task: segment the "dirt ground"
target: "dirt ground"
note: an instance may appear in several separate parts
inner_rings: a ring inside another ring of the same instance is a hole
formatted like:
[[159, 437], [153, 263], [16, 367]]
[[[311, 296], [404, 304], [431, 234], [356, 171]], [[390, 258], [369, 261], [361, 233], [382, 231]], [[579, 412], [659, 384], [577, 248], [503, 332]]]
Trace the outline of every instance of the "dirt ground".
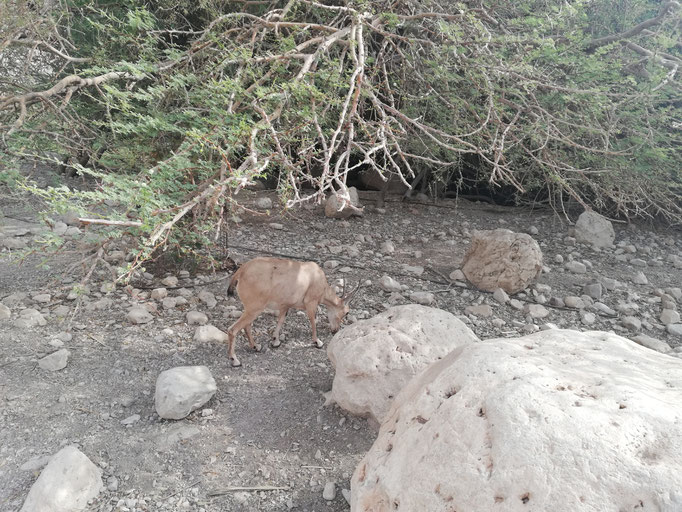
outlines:
[[[74, 317], [75, 301], [67, 299], [71, 281], [82, 276], [59, 274], [75, 256], [63, 255], [41, 267], [42, 257], [35, 255], [19, 266], [9, 260], [16, 251], [0, 252], [0, 300], [11, 309], [11, 319], [0, 320], [0, 510], [18, 511], [47, 458], [67, 444], [75, 444], [104, 472], [105, 491], [86, 509], [92, 511], [151, 511], [162, 510], [215, 511], [341, 511], [349, 508], [341, 490], [349, 489], [352, 472], [376, 436], [364, 419], [351, 417], [335, 406], [324, 406], [324, 393], [330, 390], [334, 373], [325, 351], [312, 347], [310, 327], [304, 315], [291, 313], [283, 329], [285, 340], [280, 347], [252, 353], [241, 336], [236, 350], [243, 367], [231, 368], [224, 345], [193, 342], [195, 327], [186, 324], [185, 314], [194, 308], [207, 314], [210, 323], [225, 331], [242, 304], [226, 295], [224, 274], [191, 275], [178, 283], [188, 291], [170, 290], [170, 296], [185, 294], [188, 304], [166, 309], [150, 298], [139, 301], [157, 303], [153, 322], [134, 326], [125, 320], [133, 298], [123, 287], [107, 292], [107, 274], [96, 274]], [[616, 224], [618, 248], [599, 251], [573, 243], [567, 220], [550, 210], [509, 208], [459, 199], [430, 204], [389, 201], [384, 211], [369, 209], [364, 217], [340, 221], [325, 218], [321, 209], [257, 215], [243, 213], [230, 231], [230, 255], [239, 261], [270, 254], [308, 259], [335, 268], [326, 270], [330, 282], [344, 277], [352, 283], [369, 280], [373, 283], [363, 288], [348, 321], [369, 317], [395, 304], [409, 303], [410, 291], [434, 291], [438, 307], [464, 317], [465, 307], [481, 303], [492, 305], [493, 317], [465, 319], [480, 339], [521, 335], [535, 328], [520, 310], [495, 302], [490, 294], [446, 282], [445, 277], [458, 268], [474, 229], [506, 228], [520, 232], [532, 231], [542, 250], [547, 271], [539, 277], [540, 288], [514, 298], [532, 303], [540, 293], [550, 297], [580, 296], [583, 283], [610, 277], [622, 285], [605, 292], [602, 302], [618, 311], [616, 316], [597, 314], [594, 324], [584, 325], [578, 310], [548, 307], [551, 316], [535, 322], [582, 330], [612, 330], [623, 335], [637, 334], [620, 325], [624, 315], [636, 316], [643, 323], [640, 331], [678, 348], [682, 338], [667, 332], [660, 322], [660, 290], [682, 286], [682, 271], [669, 262], [682, 254], [682, 238], [677, 231]], [[160, 371], [183, 365], [207, 365], [217, 382], [217, 395], [207, 404], [180, 421], [160, 420], [154, 409], [154, 385]], [[2, 198], [4, 236], [25, 239], [32, 248], [42, 227], [31, 203], [5, 193]], [[59, 372], [42, 371], [36, 361], [62, 345], [71, 352], [67, 367]], [[30, 307], [42, 312], [47, 324], [22, 329], [13, 324], [21, 309]], [[408, 291], [393, 297], [375, 285], [385, 273], [408, 287]], [[265, 345], [276, 318], [265, 313], [254, 323], [254, 334]], [[587, 274], [569, 273], [556, 257], [588, 262]], [[320, 339], [327, 342], [332, 338], [324, 315], [318, 315]], [[326, 482], [336, 482], [336, 497], [329, 501], [322, 497]], [[211, 307], [197, 297], [203, 289], [214, 293], [217, 304]], [[647, 285], [635, 285], [630, 278], [641, 269], [649, 280]], [[251, 205], [257, 197], [274, 196], [266, 192], [246, 192], [243, 200]], [[381, 243], [390, 240], [395, 246], [394, 254], [381, 254]], [[48, 302], [37, 302], [32, 298], [41, 293], [50, 293]], [[647, 261], [644, 269], [631, 264], [632, 257]], [[157, 275], [148, 285], [158, 288], [164, 275]], [[425, 267], [422, 276], [414, 275], [414, 266]], [[275, 490], [250, 490], [265, 485]]]

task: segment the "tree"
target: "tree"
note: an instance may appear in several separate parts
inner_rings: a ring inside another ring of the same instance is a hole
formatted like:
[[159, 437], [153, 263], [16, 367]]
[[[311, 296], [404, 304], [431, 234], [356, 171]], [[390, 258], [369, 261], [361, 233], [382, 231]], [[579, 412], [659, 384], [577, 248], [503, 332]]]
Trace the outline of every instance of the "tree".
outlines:
[[78, 201], [84, 209], [105, 198], [118, 200], [120, 217], [133, 216], [146, 244], [142, 257], [173, 240], [197, 239], [220, 227], [225, 212], [234, 203], [233, 192], [264, 174], [276, 177], [282, 202], [288, 207], [322, 199], [332, 191], [349, 200], [345, 179], [356, 169], [371, 169], [387, 178], [391, 173], [407, 183], [423, 172], [452, 175], [459, 184], [466, 184], [474, 165], [478, 181], [511, 188], [519, 202], [540, 197], [561, 209], [566, 197], [611, 215], [682, 220], [680, 158], [680, 4], [633, 0], [578, 3], [527, 0], [522, 2], [378, 1], [217, 1], [190, 2], [148, 1], [65, 0], [40, 7], [4, 0], [13, 15], [3, 23], [0, 62], [10, 70], [0, 97], [0, 120], [8, 167], [18, 157], [45, 155], [45, 149], [71, 156], [66, 164], [100, 181], [101, 187], [93, 191], [48, 191], [47, 196]]

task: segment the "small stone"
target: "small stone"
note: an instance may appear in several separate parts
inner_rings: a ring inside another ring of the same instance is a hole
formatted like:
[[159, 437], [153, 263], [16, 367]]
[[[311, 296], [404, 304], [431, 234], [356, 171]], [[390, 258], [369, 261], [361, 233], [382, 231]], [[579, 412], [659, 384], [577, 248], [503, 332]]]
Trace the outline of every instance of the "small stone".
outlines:
[[271, 223], [269, 224], [272, 229], [279, 230], [284, 230], [284, 225], [280, 223]]
[[528, 230], [528, 234], [533, 235], [533, 236], [538, 234], [539, 232], [538, 228], [536, 226], [532, 225]]
[[110, 476], [107, 480], [107, 490], [111, 492], [114, 492], [118, 490], [119, 484], [118, 478], [114, 476]]
[[644, 334], [640, 334], [630, 339], [643, 346], [659, 352], [666, 353], [670, 351], [670, 346], [666, 343], [662, 341]]
[[8, 307], [3, 304], [0, 304], [0, 320], [6, 320], [11, 318], [11, 311]]
[[268, 197], [260, 197], [256, 199], [255, 204], [256, 208], [263, 210], [267, 210], [272, 209], [273, 204], [272, 200]]
[[640, 320], [633, 316], [626, 316], [621, 319], [621, 324], [628, 329], [634, 331], [639, 331], [642, 325]]
[[162, 300], [168, 296], [168, 290], [165, 288], [157, 288], [152, 290], [151, 294], [151, 298], [154, 300]]
[[345, 488], [341, 490], [342, 495], [346, 501], [349, 506], [351, 503], [351, 492], [349, 489], [345, 489]]
[[497, 288], [493, 293], [493, 298], [498, 302], [502, 304], [506, 304], [510, 299], [508, 294], [501, 288]]
[[509, 304], [512, 308], [518, 311], [520, 311], [524, 309], [524, 303], [517, 299], [510, 299]]
[[130, 323], [135, 324], [142, 324], [150, 322], [154, 319], [146, 308], [140, 306], [136, 306], [129, 311], [126, 318]]
[[615, 316], [617, 315], [616, 311], [612, 309], [606, 305], [600, 302], [595, 302], [593, 305], [594, 308], [610, 316]]
[[43, 293], [45, 294], [39, 294], [32, 297], [35, 302], [42, 303], [49, 303], [51, 300], [51, 295], [47, 293]]
[[413, 292], [409, 297], [413, 302], [424, 305], [432, 305], [435, 301], [435, 294], [428, 292]]
[[378, 282], [378, 286], [383, 290], [387, 292], [401, 292], [402, 288], [399, 282], [387, 275], [383, 275]]
[[596, 317], [593, 313], [584, 311], [585, 310], [581, 310], [580, 313], [581, 322], [586, 325], [591, 325], [595, 323], [596, 321]]
[[491, 306], [486, 304], [482, 304], [480, 305], [473, 305], [465, 307], [465, 312], [467, 315], [471, 315], [479, 317], [485, 317], [485, 318], [493, 316], [493, 311]]
[[546, 318], [550, 314], [548, 310], [544, 306], [537, 304], [527, 304], [523, 309], [524, 313], [534, 319], [539, 319]]
[[423, 266], [416, 266], [404, 265], [403, 268], [406, 272], [419, 276], [423, 274], [424, 270], [425, 270]]
[[570, 308], [577, 309], [582, 309], [586, 306], [584, 302], [580, 297], [572, 296], [568, 296], [563, 298], [565, 306]]
[[596, 300], [601, 300], [602, 295], [603, 291], [602, 288], [602, 284], [598, 282], [588, 284], [583, 287], [583, 293], [588, 296]]
[[198, 295], [198, 297], [201, 301], [205, 303], [208, 308], [213, 308], [217, 305], [217, 301], [213, 293], [206, 290], [202, 290]]
[[208, 323], [208, 319], [207, 315], [202, 312], [196, 311], [189, 311], [186, 315], [187, 325], [205, 325]]
[[212, 325], [200, 325], [195, 331], [194, 337], [194, 341], [201, 342], [212, 342], [221, 343], [227, 341], [228, 338], [226, 333], [225, 333], [216, 327]]
[[664, 325], [675, 324], [680, 322], [680, 315], [677, 311], [669, 309], [664, 309], [661, 313], [659, 319]]
[[141, 418], [139, 414], [134, 414], [130, 416], [122, 420], [121, 419], [121, 424], [124, 425], [131, 425], [136, 422], [140, 420], [140, 418]]
[[674, 335], [681, 337], [682, 337], [682, 324], [669, 324], [666, 329], [669, 334]]
[[335, 499], [336, 495], [336, 486], [335, 482], [329, 481], [325, 484], [323, 492], [323, 498], [327, 501], [332, 501]]
[[336, 260], [326, 260], [323, 265], [324, 269], [328, 270], [332, 270], [338, 267], [340, 263]]
[[580, 274], [583, 274], [587, 272], [587, 268], [586, 265], [580, 262], [576, 261], [568, 261], [565, 266], [569, 271]]
[[175, 297], [167, 297], [163, 299], [162, 304], [163, 308], [166, 309], [172, 309], [176, 307], [177, 303], [177, 298]]
[[388, 254], [393, 254], [395, 251], [395, 247], [392, 241], [389, 240], [382, 243], [380, 247], [380, 251], [383, 253]]
[[66, 367], [70, 353], [67, 349], [61, 349], [54, 352], [44, 357], [38, 361], [40, 368], [47, 371], [57, 371], [61, 370]]
[[647, 285], [649, 281], [642, 271], [638, 271], [632, 278], [633, 283], [639, 285]]
[[457, 269], [455, 270], [449, 274], [449, 279], [453, 281], [458, 281], [465, 282], [466, 278], [462, 270], [461, 269]]
[[160, 417], [167, 419], [180, 419], [185, 417], [192, 411], [202, 406], [212, 398], [216, 391], [216, 384], [207, 366], [187, 366], [174, 368], [162, 372], [156, 380], [155, 407]]
[[166, 287], [171, 288], [172, 288], [176, 287], [179, 281], [177, 277], [173, 276], [169, 276], [165, 278], [160, 282]]
[[643, 267], [647, 267], [647, 263], [645, 260], [637, 258], [630, 260], [630, 264], [631, 264], [634, 266]]
[[564, 258], [563, 257], [561, 254], [557, 254], [554, 258], [555, 263], [556, 263], [560, 264], [564, 262]]

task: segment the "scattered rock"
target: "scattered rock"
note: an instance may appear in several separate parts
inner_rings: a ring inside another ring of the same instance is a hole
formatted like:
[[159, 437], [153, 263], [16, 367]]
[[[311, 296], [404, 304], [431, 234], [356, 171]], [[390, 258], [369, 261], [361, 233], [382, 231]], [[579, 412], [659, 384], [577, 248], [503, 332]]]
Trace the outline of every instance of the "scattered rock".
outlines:
[[198, 298], [209, 308], [213, 308], [217, 305], [217, 301], [213, 293], [206, 290], [203, 290], [198, 294]]
[[677, 311], [669, 309], [664, 309], [661, 313], [659, 319], [664, 325], [675, 324], [680, 322], [680, 315]]
[[47, 371], [56, 371], [61, 370], [67, 366], [68, 360], [70, 353], [67, 349], [60, 349], [44, 357], [38, 361], [40, 368]]
[[15, 327], [22, 328], [32, 328], [36, 326], [43, 326], [47, 324], [46, 320], [40, 312], [32, 308], [26, 308], [19, 313], [19, 318], [16, 319], [14, 323]]
[[332, 481], [328, 481], [325, 485], [323, 491], [323, 498], [327, 501], [332, 501], [335, 499], [336, 495], [336, 483]]
[[387, 292], [401, 292], [402, 288], [399, 282], [387, 275], [383, 275], [378, 282], [378, 286], [383, 290]]
[[669, 324], [666, 329], [669, 334], [674, 335], [680, 337], [682, 337], [682, 324]]
[[570, 308], [577, 309], [582, 309], [586, 307], [586, 305], [583, 300], [579, 297], [573, 296], [568, 296], [563, 298], [565, 306]]
[[378, 315], [345, 328], [335, 335], [328, 346], [327, 353], [336, 371], [331, 392], [328, 399], [352, 414], [368, 417], [378, 425], [383, 420], [393, 398], [407, 381], [422, 369], [458, 347], [478, 340], [471, 330], [449, 312], [417, 305], [395, 306]]
[[491, 306], [486, 304], [482, 304], [478, 305], [470, 305], [465, 308], [465, 314], [474, 316], [487, 318], [493, 316], [493, 311]]
[[[351, 510], [392, 510], [395, 502], [405, 511], [460, 511], [524, 510], [566, 512], [603, 509], [605, 502], [614, 510], [630, 510], [640, 501], [653, 510], [682, 510], [678, 475], [682, 473], [682, 429], [677, 428], [676, 419], [682, 415], [682, 390], [671, 383], [682, 382], [682, 368], [677, 359], [651, 351], [611, 333], [547, 330], [519, 339], [501, 339], [464, 345], [411, 380], [395, 399], [375, 443], [357, 467], [352, 478]], [[589, 446], [589, 472], [564, 461], [583, 460]], [[600, 475], [596, 486], [593, 475]]]
[[435, 303], [435, 294], [428, 292], [414, 292], [410, 294], [410, 300], [418, 304], [429, 306]]
[[272, 209], [273, 205], [271, 198], [267, 197], [260, 197], [255, 200], [255, 205], [257, 209], [266, 210]]
[[637, 318], [633, 316], [626, 316], [622, 318], [621, 323], [624, 327], [632, 331], [637, 331], [641, 330], [642, 325], [641, 321]]
[[643, 346], [656, 351], [664, 353], [670, 352], [670, 346], [666, 343], [662, 341], [644, 334], [640, 334], [630, 339]]
[[475, 231], [472, 237], [471, 243], [464, 257], [462, 270], [467, 279], [479, 289], [492, 292], [499, 287], [508, 293], [513, 294], [525, 289], [540, 273], [542, 269], [542, 253], [538, 244], [527, 234], [517, 233], [504, 229], [497, 229], [490, 231]]
[[141, 306], [134, 306], [128, 313], [126, 317], [129, 322], [133, 324], [142, 324], [150, 322], [154, 319], [146, 308]]
[[168, 290], [165, 288], [157, 288], [152, 290], [151, 294], [151, 298], [154, 300], [162, 300], [168, 296]]
[[537, 304], [526, 304], [523, 309], [524, 313], [534, 319], [542, 319], [547, 317], [550, 313], [544, 306]]
[[639, 271], [632, 277], [632, 281], [634, 284], [641, 285], [647, 285], [649, 282], [647, 278], [643, 272]]
[[74, 446], [67, 446], [54, 455], [31, 488], [20, 512], [68, 512], [85, 509], [89, 500], [95, 498], [103, 488], [100, 469], [96, 466], [81, 452]]
[[173, 276], [169, 276], [160, 281], [164, 286], [169, 288], [173, 288], [177, 286], [179, 281], [177, 277]]
[[124, 425], [131, 425], [136, 422], [140, 420], [140, 418], [141, 418], [139, 414], [134, 414], [122, 420], [121, 419], [121, 424]]
[[0, 320], [6, 320], [11, 318], [11, 311], [8, 307], [3, 304], [0, 304]]
[[463, 270], [457, 269], [453, 271], [448, 276], [451, 281], [462, 281], [462, 282], [466, 281], [466, 277], [462, 271]]
[[32, 298], [35, 302], [40, 303], [46, 304], [50, 302], [51, 300], [51, 295], [47, 293], [43, 293], [45, 294], [39, 294], [32, 297]]
[[393, 254], [395, 251], [395, 247], [392, 241], [386, 241], [382, 243], [380, 247], [380, 251], [385, 254]]
[[[187, 312], [186, 316], [187, 324], [190, 325], [205, 325], [208, 323], [208, 319], [207, 315], [202, 312], [196, 311], [195, 310]], [[195, 335], [196, 337], [196, 332]]]
[[159, 417], [167, 419], [181, 419], [210, 400], [217, 390], [216, 384], [207, 366], [185, 366], [170, 369], [162, 372], [158, 377], [156, 382], [155, 407]]
[[194, 341], [201, 342], [214, 342], [219, 343], [226, 342], [228, 338], [227, 334], [216, 327], [212, 325], [200, 325], [195, 331], [194, 337]]
[[510, 299], [508, 294], [501, 288], [497, 288], [493, 293], [493, 298], [498, 302], [502, 304], [506, 304]]
[[602, 284], [598, 282], [594, 282], [596, 283], [592, 283], [586, 284], [583, 288], [583, 293], [588, 296], [598, 301], [602, 299], [603, 289]]
[[575, 225], [575, 239], [580, 242], [586, 243], [599, 248], [611, 247], [615, 239], [615, 232], [611, 222], [595, 212], [591, 211], [585, 211], [579, 217]]
[[583, 274], [587, 272], [587, 268], [585, 264], [574, 260], [570, 261], [565, 264], [566, 269], [574, 273], [581, 274]]

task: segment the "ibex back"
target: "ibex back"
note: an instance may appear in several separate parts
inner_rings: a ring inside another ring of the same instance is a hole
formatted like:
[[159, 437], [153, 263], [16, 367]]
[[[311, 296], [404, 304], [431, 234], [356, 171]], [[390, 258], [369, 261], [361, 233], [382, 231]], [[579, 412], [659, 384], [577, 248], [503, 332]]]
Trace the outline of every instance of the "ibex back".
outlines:
[[273, 307], [279, 310], [278, 322], [273, 334], [272, 346], [279, 346], [279, 334], [289, 308], [305, 310], [312, 326], [312, 336], [314, 344], [318, 347], [322, 347], [322, 343], [317, 336], [315, 317], [318, 305], [323, 304], [327, 307], [329, 320], [333, 333], [340, 328], [341, 322], [349, 310], [349, 301], [356, 290], [339, 298], [328, 284], [323, 270], [314, 262], [302, 262], [283, 259], [261, 257], [249, 261], [241, 266], [233, 276], [228, 289], [228, 294], [233, 294], [235, 288], [245, 308], [240, 318], [228, 330], [228, 352], [233, 366], [241, 366], [235, 354], [234, 341], [237, 333], [243, 328], [253, 350], [260, 350], [253, 337], [251, 328], [253, 320], [267, 307]]

